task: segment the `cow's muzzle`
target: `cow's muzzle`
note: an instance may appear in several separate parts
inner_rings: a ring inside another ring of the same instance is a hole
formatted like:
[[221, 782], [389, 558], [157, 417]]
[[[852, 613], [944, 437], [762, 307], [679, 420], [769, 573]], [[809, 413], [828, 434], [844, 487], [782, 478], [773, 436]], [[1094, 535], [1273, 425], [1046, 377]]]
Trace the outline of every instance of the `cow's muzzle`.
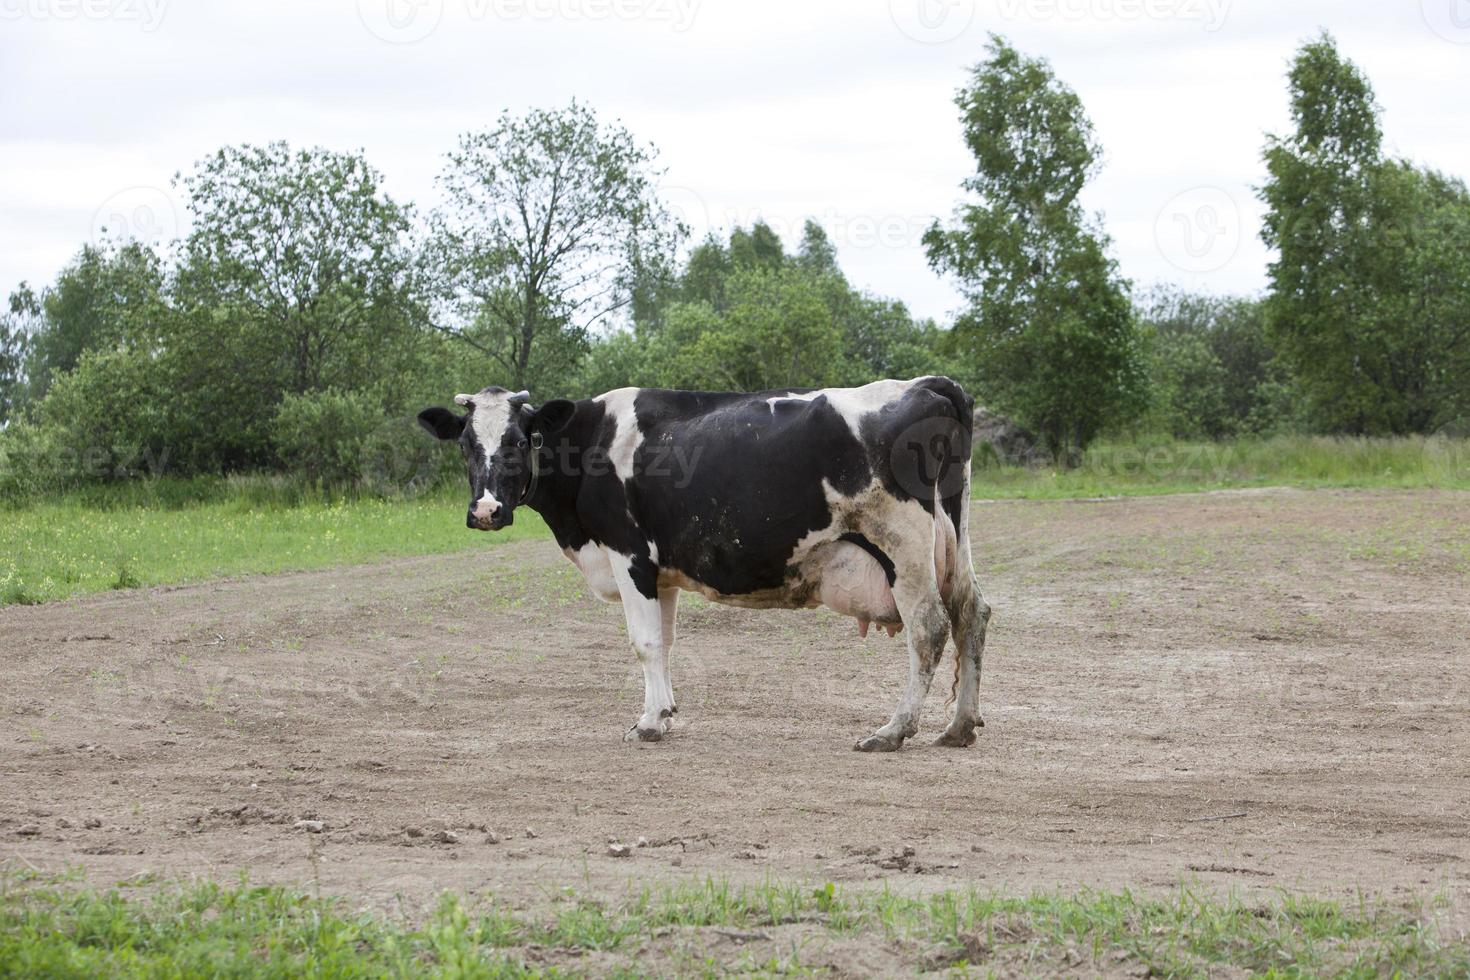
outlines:
[[478, 516], [475, 510], [471, 509], [467, 515], [467, 527], [474, 530], [489, 531], [495, 531], [511, 525], [513, 521], [513, 515], [510, 509], [503, 506], [496, 509], [494, 513], [488, 516]]

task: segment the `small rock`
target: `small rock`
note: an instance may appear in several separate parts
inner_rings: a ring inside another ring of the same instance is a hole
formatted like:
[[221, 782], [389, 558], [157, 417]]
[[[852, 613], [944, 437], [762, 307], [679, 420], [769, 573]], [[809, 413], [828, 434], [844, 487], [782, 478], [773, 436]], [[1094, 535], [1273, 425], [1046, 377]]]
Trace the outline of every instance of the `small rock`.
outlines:
[[649, 846], [649, 839], [645, 836], [641, 836], [637, 839], [636, 846], [639, 848], [645, 848]]
[[15, 833], [20, 836], [35, 836], [40, 834], [41, 830], [38, 824], [26, 824], [16, 828]]
[[631, 855], [632, 849], [628, 845], [619, 843], [613, 843], [608, 846], [607, 851], [608, 855], [617, 858], [625, 858]]
[[294, 828], [304, 830], [310, 833], [322, 833], [326, 828], [325, 822], [320, 820], [304, 819], [295, 821]]
[[757, 858], [757, 855], [755, 851], [750, 849], [739, 851], [736, 855], [737, 859], [748, 860], [753, 860]]
[[814, 854], [814, 860], [825, 860], [826, 856], [825, 853], [819, 851]]
[[984, 850], [981, 845], [977, 844], [972, 844], [970, 848], [971, 852], [976, 853], [984, 853]]
[[98, 818], [94, 817], [90, 817], [84, 820], [83, 826], [88, 829], [96, 829], [102, 827], [102, 821]]
[[676, 856], [671, 859], [671, 866], [676, 867], [682, 866], [682, 857]]
[[529, 827], [525, 828], [525, 837], [529, 839], [534, 839], [538, 837], [538, 835], [534, 829]]
[[405, 834], [410, 838], [420, 838], [424, 836], [424, 831], [420, 828], [416, 826], [410, 826], [405, 828]]
[[434, 835], [433, 840], [440, 843], [453, 844], [458, 843], [460, 839], [458, 834], [453, 831], [445, 829], [439, 831]]
[[497, 844], [501, 842], [501, 836], [493, 830], [486, 830], [483, 840], [483, 843], [488, 844]]
[[911, 857], [916, 854], [916, 848], [910, 845], [904, 845], [901, 849], [902, 856]]
[[61, 829], [70, 829], [73, 827], [73, 823], [68, 818], [62, 817], [57, 820], [57, 826]]

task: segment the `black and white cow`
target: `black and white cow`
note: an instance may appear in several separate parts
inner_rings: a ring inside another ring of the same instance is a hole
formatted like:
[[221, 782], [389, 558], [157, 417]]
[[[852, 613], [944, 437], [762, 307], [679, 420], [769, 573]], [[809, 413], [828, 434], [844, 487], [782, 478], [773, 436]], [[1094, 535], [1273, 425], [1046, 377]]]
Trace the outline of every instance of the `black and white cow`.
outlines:
[[466, 522], [471, 529], [496, 530], [509, 525], [521, 504], [539, 513], [598, 598], [621, 603], [645, 680], [644, 710], [626, 737], [656, 742], [667, 732], [676, 709], [669, 673], [678, 592], [690, 589], [718, 602], [753, 608], [827, 607], [856, 618], [864, 636], [871, 622], [892, 631], [907, 627], [910, 674], [907, 689], [888, 723], [855, 745], [861, 751], [893, 751], [917, 731], [920, 710], [951, 632], [957, 648], [955, 713], [939, 744], [967, 747], [975, 738], [982, 653], [989, 612], [974, 576], [968, 532], [972, 400], [956, 382], [940, 376], [905, 381], [887, 380], [849, 389], [724, 394], [625, 387], [588, 400], [529, 405], [529, 395], [493, 387], [454, 398], [465, 414], [438, 407], [420, 412], [419, 421], [441, 440], [458, 440], [466, 460], [472, 493]]

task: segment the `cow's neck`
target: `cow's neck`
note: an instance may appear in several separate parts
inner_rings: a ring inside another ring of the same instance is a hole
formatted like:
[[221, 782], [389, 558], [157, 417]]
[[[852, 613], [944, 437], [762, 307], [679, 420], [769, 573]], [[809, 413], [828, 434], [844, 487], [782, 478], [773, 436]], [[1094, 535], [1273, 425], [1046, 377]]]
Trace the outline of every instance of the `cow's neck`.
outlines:
[[[562, 455], [565, 447], [586, 446], [582, 422], [586, 414], [582, 409], [589, 402], [580, 401], [572, 423], [562, 433], [546, 439], [542, 455], [539, 477], [533, 491], [524, 503], [541, 516], [562, 548], [578, 548], [589, 539], [589, 534], [580, 521], [576, 504], [581, 482], [579, 453], [572, 453], [570, 457]], [[569, 468], [565, 461], [569, 458], [573, 461]]]

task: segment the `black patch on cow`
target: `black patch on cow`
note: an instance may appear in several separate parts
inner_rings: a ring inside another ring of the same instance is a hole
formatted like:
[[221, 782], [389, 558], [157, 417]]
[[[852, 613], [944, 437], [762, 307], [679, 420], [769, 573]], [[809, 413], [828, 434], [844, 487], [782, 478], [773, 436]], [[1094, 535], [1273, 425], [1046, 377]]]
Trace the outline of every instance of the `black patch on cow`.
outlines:
[[863, 534], [855, 532], [848, 532], [839, 536], [839, 540], [855, 544], [869, 554], [883, 568], [890, 589], [896, 582], [896, 568], [890, 557], [881, 549]]
[[[616, 475], [609, 453], [618, 424], [603, 402], [588, 399], [547, 413], [563, 426], [545, 438], [542, 477], [528, 504], [544, 516], [560, 547], [575, 550], [592, 541], [631, 558], [634, 584], [644, 596], [655, 597], [659, 570], [675, 570], [722, 594], [737, 595], [787, 587], [788, 562], [799, 540], [834, 523], [823, 484], [846, 496], [858, 493], [877, 477], [896, 498], [921, 500], [931, 513], [937, 495], [959, 528], [964, 490], [952, 488], [950, 470], [938, 471], [919, 451], [902, 443], [919, 424], [921, 437], [934, 428], [951, 456], [969, 458], [969, 417], [959, 411], [968, 397], [949, 379], [933, 378], [916, 383], [903, 397], [866, 418], [861, 441], [823, 394], [809, 399], [788, 398], [792, 390], [747, 394], [638, 389], [633, 403], [642, 441], [633, 459], [634, 475], [626, 484]], [[896, 574], [892, 560], [855, 526], [831, 529], [875, 557], [892, 585]]]
[[446, 441], [459, 439], [465, 427], [468, 414], [462, 416], [438, 406], [426, 409], [418, 414], [417, 418], [420, 425], [437, 438]]
[[863, 424], [864, 441], [874, 456], [875, 468], [885, 489], [901, 500], [916, 499], [931, 515], [938, 499], [957, 530], [960, 526], [967, 493], [966, 468], [971, 455], [973, 402], [958, 384], [943, 376], [920, 379], [900, 398], [867, 417]]
[[723, 594], [742, 594], [783, 587], [788, 574], [787, 563], [797, 542], [809, 533], [829, 526], [833, 520], [823, 488], [824, 481], [842, 494], [853, 494], [871, 482], [871, 471], [864, 448], [825, 397], [785, 400], [786, 391], [751, 394], [690, 393], [648, 389], [639, 392], [634, 405], [644, 439], [635, 458], [636, 477], [629, 486], [629, 509], [657, 543], [659, 564], [676, 570]]

